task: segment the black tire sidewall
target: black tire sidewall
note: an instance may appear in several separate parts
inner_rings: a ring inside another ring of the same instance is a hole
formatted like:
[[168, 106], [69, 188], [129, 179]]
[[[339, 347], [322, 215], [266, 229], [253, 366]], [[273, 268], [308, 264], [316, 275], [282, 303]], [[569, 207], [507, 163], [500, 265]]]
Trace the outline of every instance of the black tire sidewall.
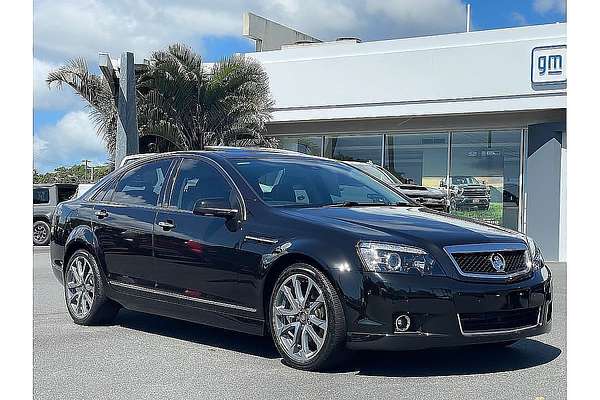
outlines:
[[[90, 325], [100, 322], [103, 307], [107, 306], [108, 299], [106, 296], [104, 282], [101, 277], [101, 274], [95, 257], [91, 253], [86, 250], [76, 250], [71, 256], [63, 272], [63, 280], [65, 304], [71, 317], [76, 324], [85, 325]], [[89, 262], [92, 268], [94, 275], [95, 284], [94, 293], [94, 297], [92, 302], [92, 306], [89, 313], [84, 318], [80, 318], [73, 314], [71, 309], [68, 304], [67, 287], [66, 277], [68, 269], [72, 260], [79, 256], [84, 256]]]
[[[297, 263], [290, 266], [283, 271], [278, 278], [274, 286], [270, 297], [268, 315], [269, 319], [268, 323], [273, 341], [285, 364], [298, 369], [309, 370], [316, 370], [327, 364], [330, 358], [334, 356], [333, 352], [338, 351], [338, 339], [340, 332], [336, 332], [337, 329], [344, 329], [343, 335], [346, 336], [345, 327], [345, 322], [343, 312], [339, 315], [335, 312], [336, 308], [334, 302], [340, 304], [338, 295], [326, 276], [321, 272], [310, 265], [302, 263]], [[300, 363], [290, 358], [281, 347], [275, 335], [273, 312], [273, 305], [277, 291], [281, 284], [290, 276], [295, 274], [304, 274], [310, 277], [317, 283], [323, 294], [326, 303], [328, 320], [327, 332], [325, 342], [317, 355], [306, 363]]]
[[36, 226], [43, 226], [47, 233], [45, 241], [40, 243], [36, 243], [35, 239], [33, 239], [33, 244], [39, 246], [47, 245], [49, 243], [50, 239], [50, 228], [49, 224], [45, 221], [37, 221], [33, 223], [33, 228], [34, 230]]

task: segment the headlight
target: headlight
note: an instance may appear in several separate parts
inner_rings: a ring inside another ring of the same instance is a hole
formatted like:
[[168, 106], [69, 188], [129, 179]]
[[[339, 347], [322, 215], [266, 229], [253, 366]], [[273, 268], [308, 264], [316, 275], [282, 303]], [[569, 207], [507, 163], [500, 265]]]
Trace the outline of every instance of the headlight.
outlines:
[[374, 242], [358, 242], [357, 249], [360, 258], [366, 271], [375, 272], [389, 272], [416, 275], [444, 275], [440, 267], [433, 257], [426, 251], [420, 248], [398, 244]]
[[534, 271], [540, 269], [544, 265], [544, 261], [542, 253], [540, 249], [531, 237], [527, 236], [526, 238], [529, 251], [529, 256], [532, 263], [532, 268]]

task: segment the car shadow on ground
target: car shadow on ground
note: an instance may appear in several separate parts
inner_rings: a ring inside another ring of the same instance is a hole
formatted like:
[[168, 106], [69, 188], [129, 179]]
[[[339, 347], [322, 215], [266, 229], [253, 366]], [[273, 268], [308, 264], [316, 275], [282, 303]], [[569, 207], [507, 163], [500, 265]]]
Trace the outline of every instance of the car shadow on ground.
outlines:
[[561, 353], [561, 349], [534, 339], [523, 339], [511, 346], [505, 347], [491, 347], [486, 345], [399, 352], [358, 352], [353, 355], [353, 362], [346, 364], [347, 368], [338, 370], [347, 372], [356, 371], [359, 375], [374, 376], [415, 377], [466, 375], [513, 371], [542, 365], [550, 362], [558, 357]]
[[193, 323], [170, 318], [121, 309], [113, 324], [127, 328], [204, 345], [221, 348], [271, 359], [278, 358], [279, 354], [269, 337], [261, 337]]
[[[360, 375], [373, 376], [412, 377], [467, 375], [513, 371], [545, 364], [557, 358], [561, 353], [560, 349], [534, 339], [524, 339], [509, 347], [499, 348], [484, 346], [472, 346], [457, 348], [445, 348], [415, 351], [395, 352], [371, 352], [365, 351], [350, 353], [350, 359], [340, 368], [328, 371], [330, 373], [345, 373], [354, 372]], [[114, 324], [126, 328], [214, 347], [220, 348], [270, 359], [276, 359], [280, 356], [269, 337], [260, 337], [192, 323], [164, 317], [126, 310], [120, 310]]]

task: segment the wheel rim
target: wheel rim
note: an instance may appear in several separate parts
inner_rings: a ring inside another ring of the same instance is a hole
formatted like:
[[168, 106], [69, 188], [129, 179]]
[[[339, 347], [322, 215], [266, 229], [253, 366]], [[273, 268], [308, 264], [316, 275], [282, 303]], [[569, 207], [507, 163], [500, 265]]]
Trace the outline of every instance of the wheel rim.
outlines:
[[85, 256], [76, 256], [69, 264], [67, 271], [65, 288], [67, 296], [67, 304], [72, 313], [79, 318], [84, 318], [89, 314], [94, 300], [95, 288], [95, 279], [91, 264]]
[[48, 232], [46, 228], [43, 224], [39, 224], [33, 227], [33, 238], [36, 242], [37, 243], [41, 243], [45, 242], [48, 236]]
[[286, 279], [278, 288], [272, 311], [275, 336], [280, 346], [291, 359], [304, 363], [315, 357], [323, 347], [327, 333], [328, 321], [328, 314], [322, 291], [312, 278], [303, 274], [294, 274]]

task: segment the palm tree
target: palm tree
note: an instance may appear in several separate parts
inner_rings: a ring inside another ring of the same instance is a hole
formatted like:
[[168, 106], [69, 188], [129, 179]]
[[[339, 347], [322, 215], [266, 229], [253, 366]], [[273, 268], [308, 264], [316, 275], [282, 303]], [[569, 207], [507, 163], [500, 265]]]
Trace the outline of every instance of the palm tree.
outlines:
[[[203, 64], [202, 59], [188, 47], [180, 44], [174, 44], [163, 50], [154, 52], [151, 57], [149, 67], [137, 77], [136, 87], [138, 128], [141, 137], [153, 136], [169, 143], [168, 148], [182, 150], [202, 149], [204, 145], [236, 145], [241, 146], [256, 145], [272, 147], [277, 143], [264, 135], [273, 103], [269, 90], [267, 75], [259, 64], [242, 56], [233, 56], [216, 63], [210, 68]], [[90, 73], [84, 59], [73, 59], [47, 76], [47, 85], [61, 87], [66, 84], [86, 101], [98, 133], [104, 139], [110, 154], [114, 155], [117, 118], [117, 109], [108, 84], [103, 77]]]

